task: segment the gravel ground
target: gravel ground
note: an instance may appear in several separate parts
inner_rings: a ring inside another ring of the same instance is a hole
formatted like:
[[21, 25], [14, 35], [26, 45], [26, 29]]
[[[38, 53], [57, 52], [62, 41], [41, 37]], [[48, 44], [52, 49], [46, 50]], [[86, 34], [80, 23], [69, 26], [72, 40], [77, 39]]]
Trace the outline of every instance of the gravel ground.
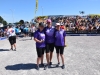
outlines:
[[[65, 49], [64, 55], [65, 59], [65, 64], [66, 68], [63, 70], [62, 71], [61, 67], [56, 68], [55, 66], [57, 63], [56, 53], [54, 50], [54, 54], [52, 62], [53, 62], [52, 68], [45, 70], [42, 67], [38, 72], [35, 68], [36, 64], [36, 60], [37, 56], [35, 46], [35, 42], [28, 37], [26, 38], [21, 38], [17, 39], [17, 51], [9, 51], [10, 46], [8, 40], [4, 40], [0, 41], [0, 75], [100, 75], [100, 36], [67, 36], [66, 39], [67, 40], [66, 43], [68, 45]], [[46, 58], [44, 58], [44, 63], [46, 63]]]

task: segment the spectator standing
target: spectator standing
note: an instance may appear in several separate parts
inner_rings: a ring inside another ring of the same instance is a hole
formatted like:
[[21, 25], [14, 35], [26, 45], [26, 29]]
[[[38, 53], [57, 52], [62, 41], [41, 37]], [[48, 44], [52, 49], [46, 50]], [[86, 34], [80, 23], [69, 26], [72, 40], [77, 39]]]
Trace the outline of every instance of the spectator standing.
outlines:
[[18, 25], [15, 29], [16, 37], [17, 39], [18, 37], [20, 33], [19, 34], [19, 30]]
[[23, 30], [25, 37], [28, 37], [28, 27], [25, 27]]
[[[8, 37], [11, 47], [10, 51], [11, 50], [17, 51], [16, 50], [16, 35], [14, 27], [13, 29], [12, 26], [9, 26], [9, 28], [7, 32]], [[14, 47], [14, 48], [13, 49], [13, 47]]]
[[36, 30], [35, 24], [34, 22], [31, 26], [31, 39], [32, 41], [32, 37], [33, 37]]

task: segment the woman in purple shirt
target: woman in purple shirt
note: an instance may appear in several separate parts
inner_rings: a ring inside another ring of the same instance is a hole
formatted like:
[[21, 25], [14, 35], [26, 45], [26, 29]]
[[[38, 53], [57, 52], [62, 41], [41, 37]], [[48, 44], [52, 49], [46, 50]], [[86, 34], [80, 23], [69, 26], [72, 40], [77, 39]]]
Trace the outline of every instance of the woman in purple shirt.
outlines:
[[64, 55], [63, 57], [64, 48], [66, 45], [65, 44], [65, 40], [66, 32], [62, 29], [60, 28], [60, 24], [58, 23], [56, 23], [56, 26], [57, 30], [55, 32], [55, 45], [57, 56], [58, 61], [57, 68], [60, 64], [59, 57], [60, 54], [62, 61], [62, 69], [66, 68], [65, 67], [64, 62]]
[[54, 50], [54, 35], [55, 29], [52, 25], [52, 21], [49, 19], [47, 19], [47, 26], [44, 28], [46, 37], [46, 52], [47, 64], [44, 68], [45, 71], [51, 64], [52, 66], [52, 61], [51, 63], [52, 59]]
[[36, 49], [38, 58], [37, 59], [37, 70], [39, 70], [39, 63], [43, 60], [42, 56], [43, 58], [45, 47], [45, 39], [44, 28], [44, 24], [43, 23], [39, 23], [39, 29], [35, 32], [34, 37], [35, 42], [36, 40]]

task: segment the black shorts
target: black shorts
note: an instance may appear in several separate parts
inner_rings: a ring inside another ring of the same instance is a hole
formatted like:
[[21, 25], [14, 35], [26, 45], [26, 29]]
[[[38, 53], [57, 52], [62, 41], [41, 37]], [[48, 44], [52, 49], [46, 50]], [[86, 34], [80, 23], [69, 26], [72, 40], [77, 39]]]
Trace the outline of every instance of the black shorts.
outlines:
[[28, 32], [24, 32], [25, 35], [28, 35]]
[[16, 36], [11, 36], [10, 38], [9, 36], [9, 41], [11, 45], [15, 44], [16, 42]]
[[1, 33], [0, 31], [0, 38], [2, 34]]
[[59, 54], [59, 53], [62, 54], [64, 53], [64, 46], [55, 46], [56, 50], [56, 53]]
[[31, 33], [31, 37], [35, 36], [34, 35], [34, 33]]
[[46, 53], [53, 52], [54, 50], [54, 43], [47, 43], [46, 46]]
[[21, 29], [22, 34], [23, 33], [23, 29]]
[[39, 57], [41, 57], [44, 53], [45, 47], [41, 47], [43, 48], [36, 48], [38, 58]]
[[19, 33], [16, 33], [16, 35], [19, 35]]

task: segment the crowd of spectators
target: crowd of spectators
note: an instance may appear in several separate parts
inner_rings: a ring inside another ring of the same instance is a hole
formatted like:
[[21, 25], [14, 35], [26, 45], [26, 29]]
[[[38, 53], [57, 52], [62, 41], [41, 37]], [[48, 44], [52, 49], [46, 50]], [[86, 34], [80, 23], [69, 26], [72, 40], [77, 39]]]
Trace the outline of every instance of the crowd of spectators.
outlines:
[[[52, 21], [52, 23], [58, 23], [58, 22], [64, 25], [65, 27], [66, 32], [69, 33], [85, 33], [86, 34], [93, 33], [97, 34], [100, 33], [100, 17], [96, 16], [93, 17], [89, 16], [83, 16], [85, 17], [77, 16], [61, 16], [63, 17], [59, 16], [54, 17], [56, 16], [49, 16], [48, 19], [49, 17]], [[0, 28], [0, 36], [5, 36], [5, 35], [7, 31], [7, 27], [2, 27], [4, 28]], [[24, 30], [25, 26], [26, 25], [16, 25], [20, 28], [18, 29], [22, 31], [23, 28]], [[46, 20], [45, 19], [42, 20], [45, 24]], [[30, 25], [29, 27], [27, 26], [28, 29], [30, 29]], [[35, 22], [40, 22], [38, 20]]]
[[66, 29], [67, 32], [72, 33], [100, 33], [100, 18], [97, 16], [92, 17], [90, 16], [82, 16], [84, 17], [78, 16], [73, 16], [61, 17], [57, 17], [51, 16], [53, 17], [48, 17], [51, 18], [52, 22], [56, 22], [63, 23], [65, 25]]
[[[12, 26], [13, 29], [15, 29], [16, 36], [19, 37], [17, 36], [22, 35], [26, 37], [27, 37], [31, 35], [31, 31], [32, 27], [31, 25], [27, 26], [24, 24], [23, 25], [17, 24], [19, 25], [10, 25], [11, 26]], [[8, 24], [7, 26], [0, 28], [0, 37], [7, 37], [7, 32], [9, 28], [9, 26]]]

